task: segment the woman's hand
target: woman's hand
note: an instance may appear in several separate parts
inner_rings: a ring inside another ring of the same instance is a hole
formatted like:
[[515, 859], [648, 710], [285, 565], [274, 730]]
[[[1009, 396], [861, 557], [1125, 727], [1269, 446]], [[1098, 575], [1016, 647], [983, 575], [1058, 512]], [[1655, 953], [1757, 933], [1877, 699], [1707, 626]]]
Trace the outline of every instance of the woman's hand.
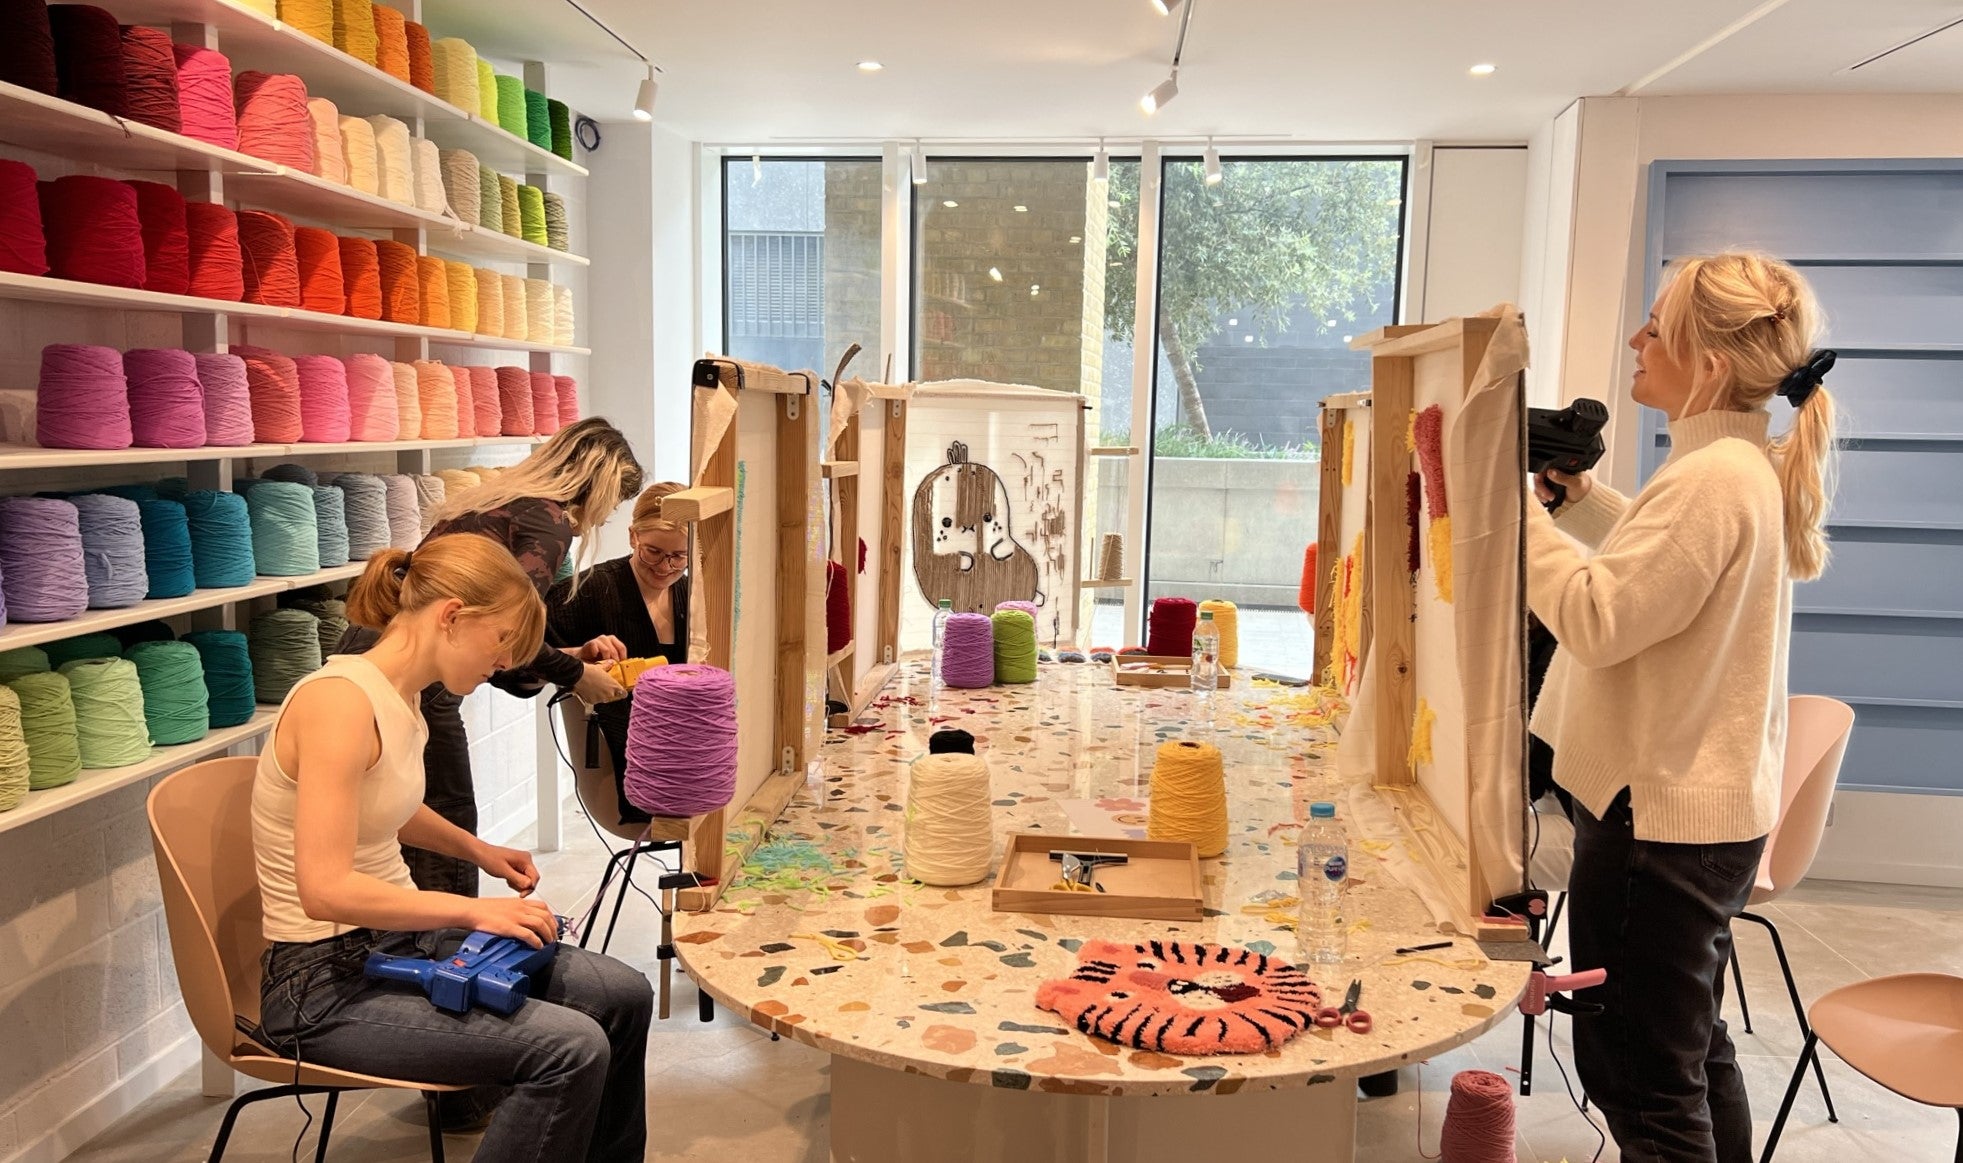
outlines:
[[629, 653], [621, 639], [611, 635], [601, 635], [568, 652], [583, 662], [591, 664], [602, 664], [627, 658]]
[[474, 898], [469, 901], [464, 921], [470, 929], [522, 940], [535, 949], [559, 938], [558, 920], [550, 908], [541, 901], [528, 898]]
[[522, 849], [483, 844], [474, 861], [480, 869], [502, 880], [521, 897], [529, 895], [541, 878], [530, 852]]
[[573, 689], [576, 696], [589, 705], [598, 705], [627, 697], [628, 691], [615, 680], [606, 667], [590, 663], [585, 663], [585, 673]]
[[1536, 476], [1534, 484], [1535, 496], [1544, 504], [1554, 501], [1555, 493], [1549, 486], [1549, 482], [1561, 486], [1566, 492], [1565, 504], [1578, 503], [1586, 497], [1593, 486], [1592, 474], [1586, 472], [1579, 474], [1569, 474], [1548, 468]]

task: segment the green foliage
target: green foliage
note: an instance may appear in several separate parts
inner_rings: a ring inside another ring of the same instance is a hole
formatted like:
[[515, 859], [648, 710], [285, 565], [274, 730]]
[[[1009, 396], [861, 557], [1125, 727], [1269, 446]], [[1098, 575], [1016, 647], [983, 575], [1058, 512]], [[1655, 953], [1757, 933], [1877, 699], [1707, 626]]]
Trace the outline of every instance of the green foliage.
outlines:
[[[1175, 425], [1156, 432], [1154, 454], [1159, 457], [1209, 459], [1318, 460], [1320, 453], [1318, 445], [1312, 442], [1290, 447], [1274, 446], [1231, 431], [1204, 434], [1184, 425]], [[1101, 443], [1110, 446], [1127, 446], [1130, 439], [1129, 431], [1101, 433]]]

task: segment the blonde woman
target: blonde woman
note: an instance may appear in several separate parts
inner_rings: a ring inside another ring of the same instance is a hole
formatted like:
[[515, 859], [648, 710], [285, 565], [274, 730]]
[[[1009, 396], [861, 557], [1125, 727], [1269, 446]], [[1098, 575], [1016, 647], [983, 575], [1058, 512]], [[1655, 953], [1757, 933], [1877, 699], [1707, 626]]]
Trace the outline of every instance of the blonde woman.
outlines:
[[[557, 583], [548, 597], [548, 638], [572, 644], [612, 636], [624, 657], [644, 658], [661, 657], [674, 664], [687, 662], [689, 593], [687, 525], [662, 517], [662, 500], [684, 486], [667, 481], [649, 486], [636, 500], [629, 529], [630, 553]], [[595, 715], [618, 775], [624, 775], [630, 699], [597, 706]], [[644, 820], [649, 817], [629, 803], [621, 791], [619, 805], [624, 820]]]
[[[1556, 515], [1528, 506], [1529, 606], [1561, 643], [1533, 717], [1533, 732], [1553, 748], [1555, 780], [1575, 799], [1572, 962], [1608, 970], [1607, 984], [1583, 995], [1607, 1008], [1574, 1024], [1578, 1070], [1628, 1162], [1745, 1163], [1752, 1158], [1748, 1098], [1719, 1006], [1733, 918], [1745, 905], [1780, 804], [1793, 581], [1819, 577], [1829, 558], [1824, 522], [1830, 498], [1835, 404], [1821, 382], [1834, 354], [1814, 350], [1822, 319], [1810, 288], [1792, 267], [1756, 254], [1729, 253], [1677, 262], [1647, 321], [1628, 341], [1637, 354], [1633, 398], [1669, 416], [1670, 457], [1633, 499], [1585, 477], [1550, 474], [1568, 498]], [[1770, 406], [1790, 428], [1772, 438]]]
[[[528, 852], [486, 844], [423, 804], [425, 722], [418, 706], [433, 685], [460, 697], [539, 648], [545, 615], [533, 583], [503, 548], [482, 537], [454, 535], [429, 538], [414, 553], [390, 549], [374, 555], [348, 595], [349, 617], [380, 634], [367, 653], [335, 655], [290, 691], [259, 762], [251, 807], [266, 939], [260, 1035], [298, 1060], [371, 1074], [512, 1087], [475, 1156], [487, 1161], [641, 1159], [645, 1148], [644, 1057], [653, 997], [645, 976], [619, 962], [563, 943], [531, 984], [530, 999], [508, 1018], [477, 1009], [460, 1015], [439, 1011], [414, 987], [365, 979], [362, 965], [371, 952], [422, 957], [449, 955], [473, 929], [516, 938], [536, 947], [558, 936], [552, 909], [532, 895], [540, 876]], [[403, 859], [403, 845], [441, 852], [505, 881], [518, 895], [486, 899], [417, 888]]]

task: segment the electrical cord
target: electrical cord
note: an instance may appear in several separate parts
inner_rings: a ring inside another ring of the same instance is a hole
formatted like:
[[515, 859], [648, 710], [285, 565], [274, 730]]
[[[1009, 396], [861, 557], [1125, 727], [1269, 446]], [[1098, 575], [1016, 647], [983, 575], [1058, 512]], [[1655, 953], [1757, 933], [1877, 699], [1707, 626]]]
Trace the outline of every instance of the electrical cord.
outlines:
[[1547, 1054], [1556, 1064], [1571, 1102], [1598, 1137], [1598, 1146], [1589, 1163], [1597, 1163], [1606, 1147], [1607, 1135], [1589, 1113], [1576, 1095], [1568, 1073], [1556, 1050], [1554, 1039], [1556, 1011], [1550, 1009], [1545, 1015], [1547, 1019]]
[[582, 115], [576, 118], [573, 126], [575, 136], [582, 148], [590, 153], [599, 150], [602, 138], [598, 124], [589, 117]]
[[[578, 769], [571, 759], [563, 737], [561, 736], [557, 717], [548, 715], [548, 728], [552, 735], [557, 755], [575, 774]], [[586, 819], [596, 839], [609, 854], [609, 868], [622, 850], [614, 849], [582, 804], [581, 816]], [[626, 883], [647, 900], [665, 920], [669, 914], [650, 893], [629, 878]], [[582, 916], [596, 905], [604, 894], [607, 878], [603, 875], [594, 899], [576, 914]], [[665, 872], [679, 871], [679, 861], [676, 869], [670, 871], [664, 853], [648, 852], [649, 857]], [[548, 710], [573, 694], [568, 688], [554, 696], [548, 703]], [[598, 915], [596, 910], [593, 915], [596, 924]]]

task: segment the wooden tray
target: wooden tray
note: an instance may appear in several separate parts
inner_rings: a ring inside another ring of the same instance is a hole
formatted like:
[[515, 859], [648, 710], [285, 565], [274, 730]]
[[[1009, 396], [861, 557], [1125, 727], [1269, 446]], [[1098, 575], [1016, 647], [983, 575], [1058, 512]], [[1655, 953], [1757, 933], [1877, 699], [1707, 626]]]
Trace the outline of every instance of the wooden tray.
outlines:
[[[1195, 846], [1191, 843], [1061, 835], [1054, 833], [1011, 833], [992, 892], [994, 911], [1191, 921], [1203, 919], [1201, 872]], [[1061, 874], [1060, 862], [1049, 857], [1052, 850], [1066, 850], [1081, 852], [1125, 853], [1130, 859], [1126, 865], [1100, 867], [1097, 880], [1108, 891], [1087, 893], [1053, 890]]]
[[[1119, 685], [1150, 687], [1188, 687], [1191, 682], [1191, 658], [1182, 656], [1131, 655], [1114, 655], [1111, 664], [1114, 681]], [[1231, 685], [1231, 674], [1222, 666], [1217, 677], [1218, 689], [1228, 689]], [[1142, 666], [1148, 669], [1123, 669]]]

